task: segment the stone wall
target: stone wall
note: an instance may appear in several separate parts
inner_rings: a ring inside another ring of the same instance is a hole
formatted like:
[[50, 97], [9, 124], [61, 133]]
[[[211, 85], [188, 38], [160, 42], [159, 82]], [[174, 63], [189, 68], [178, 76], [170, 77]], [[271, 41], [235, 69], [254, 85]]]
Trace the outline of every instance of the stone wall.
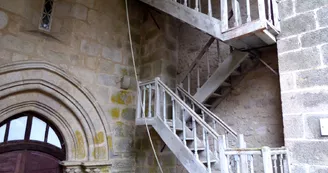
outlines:
[[[248, 147], [259, 147], [263, 146], [276, 147], [280, 147], [284, 145], [283, 137], [284, 139], [283, 131], [281, 109], [279, 81], [279, 77], [270, 71], [267, 67], [262, 64], [259, 64], [246, 74], [239, 84], [234, 87], [231, 92], [218, 106], [213, 112], [218, 116], [238, 133], [245, 135], [245, 139]], [[276, 47], [273, 47], [269, 49], [263, 50], [260, 57], [273, 68], [277, 71], [278, 67]]]
[[321, 137], [319, 119], [328, 117], [327, 94], [327, 82], [328, 36], [328, 12], [327, 8], [328, 2], [323, 0], [315, 0], [311, 1], [299, 0], [284, 0], [280, 2], [281, 20], [281, 28], [282, 32], [279, 37], [278, 44], [278, 50], [281, 93], [283, 116], [285, 140], [286, 145], [291, 152], [293, 168], [294, 172], [303, 173], [327, 172], [327, 157], [328, 153], [326, 149], [328, 145], [327, 137]]
[[[177, 30], [177, 21], [172, 17], [164, 13], [155, 10], [151, 7], [144, 5], [141, 11], [145, 12], [143, 15], [140, 31], [140, 57], [138, 57], [139, 76], [141, 81], [150, 80], [154, 79], [156, 77], [160, 77], [160, 79], [170, 87], [174, 88], [176, 83], [176, 74], [178, 49]], [[137, 166], [136, 172], [141, 173], [160, 172], [159, 168], [152, 149], [145, 126], [137, 126], [136, 133], [136, 144], [137, 154], [136, 158]], [[164, 172], [177, 172], [176, 168], [177, 160], [175, 156], [168, 147], [163, 148], [165, 144], [155, 130], [150, 127], [150, 134], [162, 168]]]
[[[38, 29], [38, 23], [40, 18], [43, 0], [0, 0], [0, 65], [15, 62], [27, 62], [40, 61], [50, 63], [79, 81], [83, 87], [90, 91], [105, 114], [107, 122], [110, 127], [110, 131], [106, 137], [110, 151], [110, 159], [113, 163], [111, 172], [134, 171], [135, 167], [134, 140], [135, 123], [134, 114], [135, 107], [133, 86], [127, 90], [120, 89], [120, 81], [123, 75], [132, 75], [130, 58], [131, 58], [125, 11], [125, 4], [123, 0], [57, 0], [54, 7], [52, 26], [51, 32], [40, 32]], [[131, 6], [131, 16], [139, 18], [138, 10], [132, 10], [138, 6]], [[134, 22], [132, 27], [138, 30], [140, 26], [138, 22]], [[49, 76], [48, 82], [55, 82]], [[94, 157], [95, 160], [103, 158]], [[134, 41], [139, 42], [138, 37]], [[103, 145], [98, 142], [98, 146]]]

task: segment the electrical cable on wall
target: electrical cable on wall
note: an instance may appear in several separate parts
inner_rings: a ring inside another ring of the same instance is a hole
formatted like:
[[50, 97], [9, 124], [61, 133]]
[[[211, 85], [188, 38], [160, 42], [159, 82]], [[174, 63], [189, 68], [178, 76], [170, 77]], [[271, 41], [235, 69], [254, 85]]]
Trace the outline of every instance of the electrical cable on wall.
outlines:
[[[137, 74], [136, 65], [135, 60], [133, 47], [132, 42], [131, 32], [130, 23], [128, 7], [128, 3], [127, 0], [125, 0], [126, 10], [127, 21], [128, 27], [129, 38], [131, 51], [132, 56], [132, 60], [134, 71], [136, 81], [137, 89], [137, 94], [139, 95], [140, 93], [139, 82]], [[155, 158], [159, 167], [161, 173], [163, 173], [163, 171], [157, 155], [151, 137], [148, 125], [146, 119], [144, 118], [145, 123], [147, 131], [147, 132], [152, 149], [155, 156]], [[141, 100], [137, 100], [140, 101], [141, 111], [143, 115], [143, 117], [147, 117], [145, 115], [145, 109], [144, 111], [143, 106]]]

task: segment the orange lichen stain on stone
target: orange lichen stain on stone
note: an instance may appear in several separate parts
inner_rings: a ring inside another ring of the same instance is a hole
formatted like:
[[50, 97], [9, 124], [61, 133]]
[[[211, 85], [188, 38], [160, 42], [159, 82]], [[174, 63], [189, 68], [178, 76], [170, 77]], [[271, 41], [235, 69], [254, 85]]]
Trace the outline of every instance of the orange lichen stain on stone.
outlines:
[[111, 97], [111, 101], [114, 103], [120, 104], [127, 105], [131, 104], [133, 101], [133, 97], [134, 99], [132, 92], [130, 91], [122, 90], [118, 92], [117, 93], [112, 95]]
[[113, 145], [112, 136], [107, 136], [107, 140], [108, 146], [110, 150], [113, 150]]
[[106, 147], [102, 146], [104, 147], [98, 147], [94, 148], [94, 152], [93, 150], [92, 154], [95, 159], [105, 159], [106, 157], [107, 152], [106, 151]]
[[86, 157], [86, 154], [84, 146], [84, 142], [83, 137], [81, 133], [82, 132], [76, 131], [75, 132], [75, 136], [77, 140], [77, 146], [76, 150], [77, 158], [82, 159]]
[[104, 135], [104, 133], [102, 132], [98, 132], [94, 138], [94, 139], [95, 144], [100, 144], [104, 143], [104, 138], [105, 140]]
[[118, 119], [120, 116], [120, 109], [118, 108], [113, 108], [113, 110], [112, 108], [110, 112], [113, 119]]

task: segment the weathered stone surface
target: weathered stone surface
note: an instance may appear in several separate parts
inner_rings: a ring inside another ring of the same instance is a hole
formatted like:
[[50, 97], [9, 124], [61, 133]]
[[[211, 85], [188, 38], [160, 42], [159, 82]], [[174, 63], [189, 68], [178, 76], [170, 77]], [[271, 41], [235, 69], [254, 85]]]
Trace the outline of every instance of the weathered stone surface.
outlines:
[[296, 83], [298, 88], [302, 88], [320, 86], [327, 86], [328, 84], [328, 76], [325, 74], [328, 74], [328, 69], [326, 68], [322, 69], [315, 69], [304, 71], [297, 73]]
[[316, 28], [316, 24], [314, 14], [313, 12], [307, 12], [309, 13], [300, 14], [295, 16], [281, 21], [281, 34], [278, 36], [282, 38], [287, 36], [294, 35], [308, 31]]
[[307, 69], [319, 66], [320, 64], [320, 56], [319, 51], [318, 49], [314, 47], [315, 48], [308, 48], [286, 53], [279, 55], [279, 68], [280, 72], [297, 70], [306, 69]]
[[309, 169], [309, 173], [324, 173], [328, 172], [328, 168], [325, 164], [325, 166], [311, 166]]
[[327, 19], [328, 13], [328, 8], [324, 7], [320, 9], [317, 11], [317, 17], [319, 22], [319, 26], [322, 27], [328, 26], [328, 17]]
[[88, 9], [86, 9], [88, 8], [84, 6], [79, 4], [74, 4], [74, 6], [72, 8], [71, 13], [72, 17], [74, 17], [81, 20], [86, 20], [87, 16]]
[[318, 45], [323, 43], [327, 43], [328, 41], [328, 28], [323, 28], [325, 29], [322, 29], [306, 33], [300, 37], [301, 41], [302, 47], [309, 47]]
[[277, 46], [279, 53], [283, 53], [284, 52], [293, 50], [298, 49], [302, 46], [301, 45], [299, 41], [298, 36], [294, 36], [296, 37], [291, 37], [286, 39], [282, 39], [278, 40], [277, 45]]
[[327, 66], [328, 62], [328, 44], [326, 44], [322, 46], [321, 49], [322, 56], [324, 64], [326, 64]]
[[133, 108], [125, 108], [127, 109], [123, 109], [122, 112], [122, 119], [129, 121], [134, 121], [135, 119], [135, 109]]
[[114, 151], [117, 152], [129, 152], [133, 151], [133, 140], [130, 138], [115, 138], [114, 141]]
[[302, 115], [286, 115], [283, 117], [284, 125], [284, 137], [288, 139], [289, 138], [303, 138], [305, 132], [304, 131], [304, 126], [303, 122], [304, 116]]
[[282, 19], [284, 19], [288, 17], [293, 15], [294, 13], [294, 5], [293, 0], [284, 0], [286, 1], [282, 1], [279, 3], [279, 7], [280, 17]]
[[22, 15], [24, 14], [25, 5], [24, 2], [26, 1], [16, 0], [9, 0], [11, 1], [5, 0], [0, 0], [0, 8], [5, 9], [9, 11], [17, 14]]
[[115, 62], [122, 63], [122, 55], [120, 50], [118, 49], [111, 49], [107, 47], [104, 47], [102, 51], [102, 55], [103, 57]]
[[94, 1], [96, 0], [77, 0], [77, 2], [82, 4], [90, 8], [92, 8], [94, 4]]
[[119, 86], [120, 78], [116, 76], [112, 75], [104, 74], [100, 73], [97, 78], [98, 80], [98, 84], [108, 86], [118, 87]]
[[52, 15], [59, 17], [68, 17], [72, 14], [71, 13], [72, 4], [71, 4], [67, 2], [61, 1], [57, 1], [55, 5], [56, 7], [54, 11], [54, 14]]
[[98, 58], [94, 57], [85, 57], [84, 61], [84, 65], [88, 68], [94, 70], [97, 68], [98, 64], [99, 63]]
[[283, 73], [285, 74], [280, 74], [280, 87], [282, 91], [290, 90], [295, 88], [295, 80], [292, 73]]
[[99, 61], [98, 68], [97, 70], [99, 73], [112, 74], [115, 72], [115, 64], [108, 60], [103, 58], [100, 58]]
[[98, 56], [99, 52], [100, 54], [101, 49], [101, 45], [100, 45], [97, 43], [93, 42], [89, 42], [86, 40], [82, 40], [81, 45], [81, 49], [80, 47], [81, 52], [91, 56]]
[[2, 29], [6, 27], [8, 23], [8, 17], [6, 13], [2, 11], [0, 11], [0, 29]]
[[296, 165], [292, 165], [291, 167], [291, 171], [297, 173], [308, 173], [306, 166]]
[[320, 122], [320, 118], [328, 118], [328, 115], [307, 115], [305, 119], [305, 137], [308, 139], [328, 139], [327, 137], [321, 137]]
[[328, 141], [287, 141], [286, 143], [288, 148], [290, 149], [292, 157], [294, 162], [298, 164], [305, 164], [322, 165], [326, 165], [328, 160], [326, 153], [326, 150], [328, 146]]
[[28, 60], [28, 56], [16, 53], [14, 53], [12, 59], [12, 61], [19, 61]]
[[286, 114], [291, 114], [289, 113], [298, 114], [310, 112], [323, 112], [328, 111], [328, 107], [326, 106], [328, 103], [328, 91], [324, 90], [310, 90], [312, 91], [295, 92], [287, 93], [283, 93], [281, 94], [283, 113]]
[[296, 3], [297, 4], [296, 7], [296, 12], [299, 13], [307, 11], [317, 9], [315, 8], [319, 8], [328, 4], [328, 0], [310, 0], [312, 1], [304, 0], [296, 0], [295, 4]]
[[0, 47], [5, 48], [12, 50], [21, 52], [26, 53], [32, 53], [34, 51], [35, 45], [32, 43], [28, 41], [26, 41], [12, 35], [6, 35], [1, 38], [0, 39]]

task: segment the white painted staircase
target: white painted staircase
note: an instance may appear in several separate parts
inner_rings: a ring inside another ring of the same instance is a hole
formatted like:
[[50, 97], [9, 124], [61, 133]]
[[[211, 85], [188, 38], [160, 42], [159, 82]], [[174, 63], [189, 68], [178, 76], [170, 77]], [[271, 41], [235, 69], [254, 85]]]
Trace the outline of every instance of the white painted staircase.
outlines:
[[[215, 3], [210, 0], [139, 0], [199, 29], [212, 37], [204, 47], [181, 80], [181, 85], [177, 87], [175, 92], [165, 85], [159, 78], [139, 84], [136, 120], [136, 125], [149, 125], [155, 130], [185, 168], [191, 173], [209, 173], [213, 172], [230, 173], [252, 173], [256, 172], [273, 173], [290, 173], [287, 150], [283, 147], [279, 148], [262, 147], [258, 148], [247, 148], [243, 136], [239, 135], [226, 124], [216, 115], [211, 112], [227, 94], [231, 89], [235, 77], [241, 77], [247, 70], [243, 64], [252, 63], [256, 54], [239, 51], [252, 49], [276, 43], [276, 36], [280, 31], [280, 27], [277, 0], [219, 0], [219, 5], [212, 8]], [[219, 64], [216, 70], [208, 75], [205, 83], [200, 84], [199, 62], [214, 40], [219, 40], [233, 47], [233, 51], [223, 62]], [[229, 12], [232, 12], [232, 20], [229, 20]], [[196, 69], [197, 77], [191, 76]], [[196, 85], [191, 85], [192, 80], [196, 80]]]
[[288, 162], [287, 151], [285, 148], [271, 148], [267, 147], [257, 148], [246, 148], [246, 144], [242, 135], [237, 135], [231, 128], [199, 102], [197, 101], [189, 94], [181, 88], [178, 88], [178, 95], [168, 87], [158, 78], [154, 80], [145, 82], [139, 84], [138, 105], [136, 115], [136, 125], [148, 125], [154, 128], [154, 129], [187, 170], [191, 173], [208, 173], [212, 172], [231, 173], [252, 173], [256, 172], [273, 173], [290, 173]]
[[[238, 49], [247, 49], [256, 48], [276, 43], [276, 38], [274, 37], [280, 33], [280, 22], [278, 10], [278, 4], [277, 0], [216, 0], [215, 2], [211, 0], [139, 0], [191, 25], [208, 34]], [[233, 15], [231, 20], [229, 20], [229, 14], [231, 11]]]

